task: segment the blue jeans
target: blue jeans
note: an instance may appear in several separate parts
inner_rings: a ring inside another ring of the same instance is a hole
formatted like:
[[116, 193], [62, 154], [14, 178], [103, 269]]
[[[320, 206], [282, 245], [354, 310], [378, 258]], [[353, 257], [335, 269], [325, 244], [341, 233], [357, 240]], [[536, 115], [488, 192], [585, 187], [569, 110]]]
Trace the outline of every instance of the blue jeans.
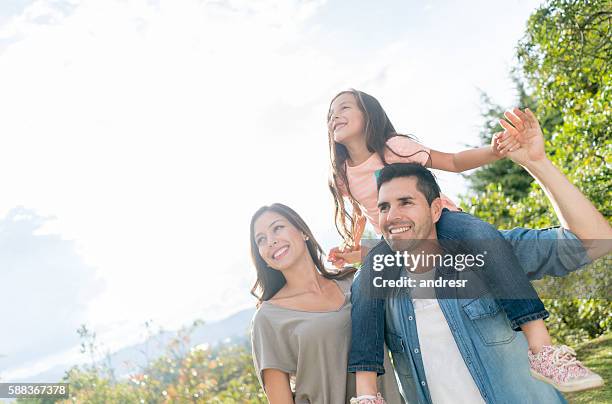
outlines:
[[[557, 255], [553, 244], [542, 244], [542, 251], [538, 250], [539, 243], [533, 243], [528, 249], [523, 246], [520, 252], [514, 255], [512, 239], [529, 240], [552, 239], [559, 237], [575, 238], [571, 234], [559, 233], [552, 229], [539, 230], [517, 229], [500, 232], [491, 225], [463, 212], [451, 212], [445, 209], [437, 225], [439, 240], [459, 240], [463, 249], [474, 252], [481, 252], [483, 239], [487, 243], [488, 249], [494, 249], [488, 253], [483, 272], [486, 281], [494, 296], [512, 296], [507, 290], [516, 290], [519, 296], [529, 295], [529, 299], [495, 299], [507, 315], [513, 329], [520, 329], [520, 325], [530, 321], [546, 318], [548, 314], [529, 281], [524, 268], [537, 267], [539, 273], [548, 272], [566, 273], [552, 267], [558, 265]], [[352, 338], [348, 368], [349, 372], [364, 371], [375, 371], [379, 374], [383, 374], [385, 300], [368, 296], [365, 290], [371, 285], [374, 273], [372, 256], [380, 254], [394, 254], [386, 242], [382, 241], [370, 251], [356, 277], [351, 290], [352, 314]], [[547, 268], [545, 262], [551, 260], [551, 270]], [[576, 262], [577, 267], [587, 262]]]
[[[459, 248], [464, 253], [478, 254], [487, 251], [486, 258], [481, 272], [484, 276], [484, 280], [501, 308], [505, 311], [512, 327], [515, 331], [519, 331], [521, 325], [534, 320], [547, 318], [548, 314], [514, 252], [511, 244], [507, 242], [501, 233], [492, 225], [464, 212], [454, 212], [444, 209], [439, 221], [436, 226], [439, 243], [451, 242], [453, 248]], [[526, 266], [532, 264], [527, 261]]]

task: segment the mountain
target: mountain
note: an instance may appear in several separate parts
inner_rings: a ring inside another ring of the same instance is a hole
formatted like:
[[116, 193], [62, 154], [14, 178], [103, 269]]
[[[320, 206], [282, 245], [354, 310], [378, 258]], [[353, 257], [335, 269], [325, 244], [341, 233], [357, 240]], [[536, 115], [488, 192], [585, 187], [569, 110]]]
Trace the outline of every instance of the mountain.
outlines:
[[[190, 347], [208, 343], [211, 347], [221, 343], [243, 343], [248, 337], [248, 329], [255, 309], [247, 309], [236, 313], [222, 320], [201, 325], [197, 327], [191, 335]], [[165, 351], [165, 347], [170, 340], [177, 335], [177, 331], [163, 331], [153, 336], [142, 343], [129, 346], [110, 354], [110, 362], [115, 370], [115, 375], [120, 378], [125, 377], [140, 365], [144, 365], [147, 361], [152, 360], [162, 355]], [[57, 366], [22, 381], [23, 382], [58, 382], [73, 364], [66, 364]]]

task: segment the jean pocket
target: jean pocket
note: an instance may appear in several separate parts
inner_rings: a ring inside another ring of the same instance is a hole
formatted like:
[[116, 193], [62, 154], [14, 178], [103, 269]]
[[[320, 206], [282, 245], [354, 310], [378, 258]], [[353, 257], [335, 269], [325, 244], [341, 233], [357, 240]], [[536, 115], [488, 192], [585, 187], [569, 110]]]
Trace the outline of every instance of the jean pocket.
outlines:
[[404, 342], [401, 336], [398, 335], [390, 332], [386, 332], [386, 339], [387, 345], [390, 351], [394, 353], [401, 353], [406, 351]]
[[463, 306], [463, 310], [467, 316], [472, 322], [476, 331], [485, 345], [493, 345], [510, 343], [516, 337], [516, 333], [512, 329], [506, 314], [499, 306], [489, 293], [480, 297], [467, 302]]
[[404, 375], [411, 375], [409, 363], [409, 359], [408, 357], [409, 353], [404, 340], [403, 341], [402, 337], [394, 333], [386, 332], [386, 340], [387, 346], [391, 354], [394, 368], [397, 373]]

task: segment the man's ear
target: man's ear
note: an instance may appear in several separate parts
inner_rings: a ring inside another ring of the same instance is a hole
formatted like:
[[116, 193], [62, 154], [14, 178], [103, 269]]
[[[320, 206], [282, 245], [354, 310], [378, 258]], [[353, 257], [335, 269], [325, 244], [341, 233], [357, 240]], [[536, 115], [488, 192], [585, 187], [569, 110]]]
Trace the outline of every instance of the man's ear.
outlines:
[[434, 199], [431, 204], [430, 206], [430, 210], [432, 217], [433, 223], [437, 223], [442, 213], [443, 205], [442, 201], [440, 197]]

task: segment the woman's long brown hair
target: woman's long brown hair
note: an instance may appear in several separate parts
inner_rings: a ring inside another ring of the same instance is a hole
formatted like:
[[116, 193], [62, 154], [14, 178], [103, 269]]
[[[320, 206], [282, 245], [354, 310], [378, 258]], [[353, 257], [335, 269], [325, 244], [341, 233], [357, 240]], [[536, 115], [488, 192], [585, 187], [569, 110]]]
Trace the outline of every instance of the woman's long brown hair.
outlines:
[[323, 250], [304, 221], [294, 210], [287, 206], [279, 203], [275, 203], [268, 206], [264, 206], [258, 209], [252, 217], [250, 224], [250, 235], [251, 257], [257, 273], [257, 279], [251, 290], [251, 294], [259, 300], [259, 303], [270, 299], [286, 284], [286, 280], [283, 274], [278, 270], [269, 267], [265, 261], [261, 256], [255, 238], [254, 223], [264, 213], [269, 212], [273, 212], [282, 216], [301, 232], [307, 236], [306, 245], [309, 253], [318, 271], [325, 277], [331, 279], [342, 279], [354, 273], [356, 268], [346, 268], [340, 271], [332, 272], [324, 267], [323, 260]]
[[[343, 145], [334, 141], [333, 131], [330, 130], [328, 125], [328, 135], [331, 167], [330, 172], [329, 185], [334, 201], [334, 219], [336, 228], [347, 246], [355, 248], [355, 229], [358, 221], [363, 215], [361, 208], [351, 192], [346, 170], [346, 162], [349, 156], [347, 148]], [[367, 147], [369, 151], [377, 154], [386, 166], [384, 154], [387, 149], [397, 156], [406, 158], [411, 157], [419, 152], [406, 156], [398, 154], [387, 145], [387, 141], [394, 136], [403, 136], [411, 138], [413, 136], [398, 134], [382, 107], [376, 98], [364, 92], [353, 89], [349, 89], [341, 92], [334, 96], [330, 103], [327, 118], [328, 124], [332, 117], [331, 107], [335, 99], [344, 94], [352, 94], [359, 108], [364, 116], [365, 126], [364, 130]], [[347, 208], [341, 186], [346, 190], [351, 207], [351, 214]]]

